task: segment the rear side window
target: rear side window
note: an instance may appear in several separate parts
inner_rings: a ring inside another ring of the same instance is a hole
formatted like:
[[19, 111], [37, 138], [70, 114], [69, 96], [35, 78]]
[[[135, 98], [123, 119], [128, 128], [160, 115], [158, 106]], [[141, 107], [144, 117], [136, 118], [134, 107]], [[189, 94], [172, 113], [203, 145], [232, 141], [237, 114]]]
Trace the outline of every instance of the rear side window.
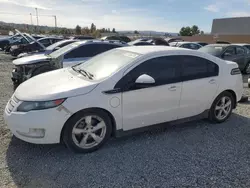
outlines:
[[181, 68], [182, 80], [185, 81], [191, 80], [204, 78], [209, 77], [218, 76], [219, 72], [219, 68], [218, 65], [206, 59], [200, 57], [194, 56], [179, 56], [182, 64]]

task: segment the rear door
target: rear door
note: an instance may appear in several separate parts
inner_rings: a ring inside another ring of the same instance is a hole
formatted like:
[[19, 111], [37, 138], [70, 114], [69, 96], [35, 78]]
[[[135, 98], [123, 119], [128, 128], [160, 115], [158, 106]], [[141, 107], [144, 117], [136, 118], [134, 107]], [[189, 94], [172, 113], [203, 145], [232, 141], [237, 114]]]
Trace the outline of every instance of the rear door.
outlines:
[[210, 105], [215, 96], [218, 86], [217, 82], [218, 84], [219, 67], [218, 65], [206, 59], [200, 57], [184, 55], [185, 56], [180, 56], [181, 68], [181, 75], [183, 83], [182, 88], [180, 104], [180, 108], [178, 117], [180, 119], [194, 116], [198, 115], [202, 113], [206, 110], [210, 108]]

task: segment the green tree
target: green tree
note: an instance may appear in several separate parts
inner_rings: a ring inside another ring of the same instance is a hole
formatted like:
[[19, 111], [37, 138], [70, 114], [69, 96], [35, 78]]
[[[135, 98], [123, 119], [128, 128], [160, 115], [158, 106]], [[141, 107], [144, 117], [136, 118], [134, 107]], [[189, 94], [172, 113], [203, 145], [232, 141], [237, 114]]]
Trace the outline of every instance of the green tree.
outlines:
[[89, 28], [88, 27], [84, 27], [83, 29], [82, 27], [82, 34], [87, 35], [89, 35], [91, 33]]
[[189, 26], [187, 27], [182, 27], [179, 33], [181, 37], [182, 36], [192, 36], [192, 30]]
[[135, 29], [134, 34], [138, 34], [140, 33], [136, 30]]
[[204, 35], [204, 31], [201, 31], [200, 34], [203, 35]]
[[78, 24], [75, 29], [75, 34], [80, 35], [81, 33], [81, 28]]
[[95, 27], [94, 23], [92, 23], [90, 28], [90, 32], [93, 33], [96, 31], [96, 25]]
[[116, 33], [116, 31], [114, 27], [112, 30], [112, 33]]
[[194, 25], [193, 25], [191, 29], [192, 31], [192, 35], [195, 35], [200, 34], [200, 31], [198, 26]]

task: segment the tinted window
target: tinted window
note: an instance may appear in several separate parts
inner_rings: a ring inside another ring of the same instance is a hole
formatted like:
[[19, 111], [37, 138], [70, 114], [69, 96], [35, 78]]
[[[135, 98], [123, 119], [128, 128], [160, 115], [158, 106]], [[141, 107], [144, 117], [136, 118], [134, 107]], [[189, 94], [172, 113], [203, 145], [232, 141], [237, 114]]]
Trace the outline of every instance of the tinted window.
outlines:
[[227, 53], [231, 55], [235, 55], [236, 54], [235, 49], [235, 47], [228, 47], [225, 52], [224, 54]]
[[137, 78], [141, 75], [146, 74], [154, 78], [155, 80], [155, 86], [173, 83], [180, 82], [180, 72], [178, 60], [178, 56], [167, 56], [165, 57], [160, 57], [151, 59], [144, 62], [139, 65], [132, 70], [127, 74], [116, 84], [115, 88], [120, 88], [124, 90], [129, 90], [134, 89], [136, 88], [131, 88], [134, 84]]
[[224, 49], [224, 47], [220, 46], [213, 46], [207, 45], [209, 46], [205, 46], [199, 49], [198, 51], [201, 51], [205, 53], [208, 53], [215, 56], [220, 56]]
[[180, 60], [182, 63], [182, 80], [184, 81], [202, 78], [208, 77], [217, 76], [219, 72], [219, 68], [218, 65], [210, 61], [203, 58], [198, 57], [194, 56], [180, 56]]
[[190, 48], [196, 50], [200, 48], [200, 46], [196, 44], [192, 44], [191, 42], [190, 47]]
[[65, 59], [72, 58], [90, 57], [92, 57], [96, 55], [109, 50], [114, 48], [121, 47], [117, 45], [107, 44], [86, 44], [88, 45], [84, 45], [76, 49], [75, 49], [69, 53], [65, 55]]
[[190, 48], [190, 44], [184, 44], [180, 46], [180, 47], [184, 48], [188, 48], [189, 50], [191, 47]]
[[134, 46], [140, 46], [149, 45], [153, 45], [153, 44], [146, 42], [137, 42], [139, 43], [135, 43]]
[[250, 50], [250, 45], [246, 45], [244, 46]]
[[239, 55], [243, 55], [245, 52], [244, 48], [240, 47], [236, 47], [236, 54]]

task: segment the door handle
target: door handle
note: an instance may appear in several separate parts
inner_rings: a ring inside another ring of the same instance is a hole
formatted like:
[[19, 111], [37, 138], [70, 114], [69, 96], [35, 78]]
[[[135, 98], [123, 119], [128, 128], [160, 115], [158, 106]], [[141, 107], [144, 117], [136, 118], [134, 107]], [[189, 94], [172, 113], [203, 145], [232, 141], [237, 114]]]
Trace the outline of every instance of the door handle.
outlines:
[[211, 84], [215, 84], [216, 82], [216, 80], [214, 79], [212, 79], [208, 82]]
[[171, 91], [176, 91], [177, 87], [176, 86], [172, 86], [167, 89]]

